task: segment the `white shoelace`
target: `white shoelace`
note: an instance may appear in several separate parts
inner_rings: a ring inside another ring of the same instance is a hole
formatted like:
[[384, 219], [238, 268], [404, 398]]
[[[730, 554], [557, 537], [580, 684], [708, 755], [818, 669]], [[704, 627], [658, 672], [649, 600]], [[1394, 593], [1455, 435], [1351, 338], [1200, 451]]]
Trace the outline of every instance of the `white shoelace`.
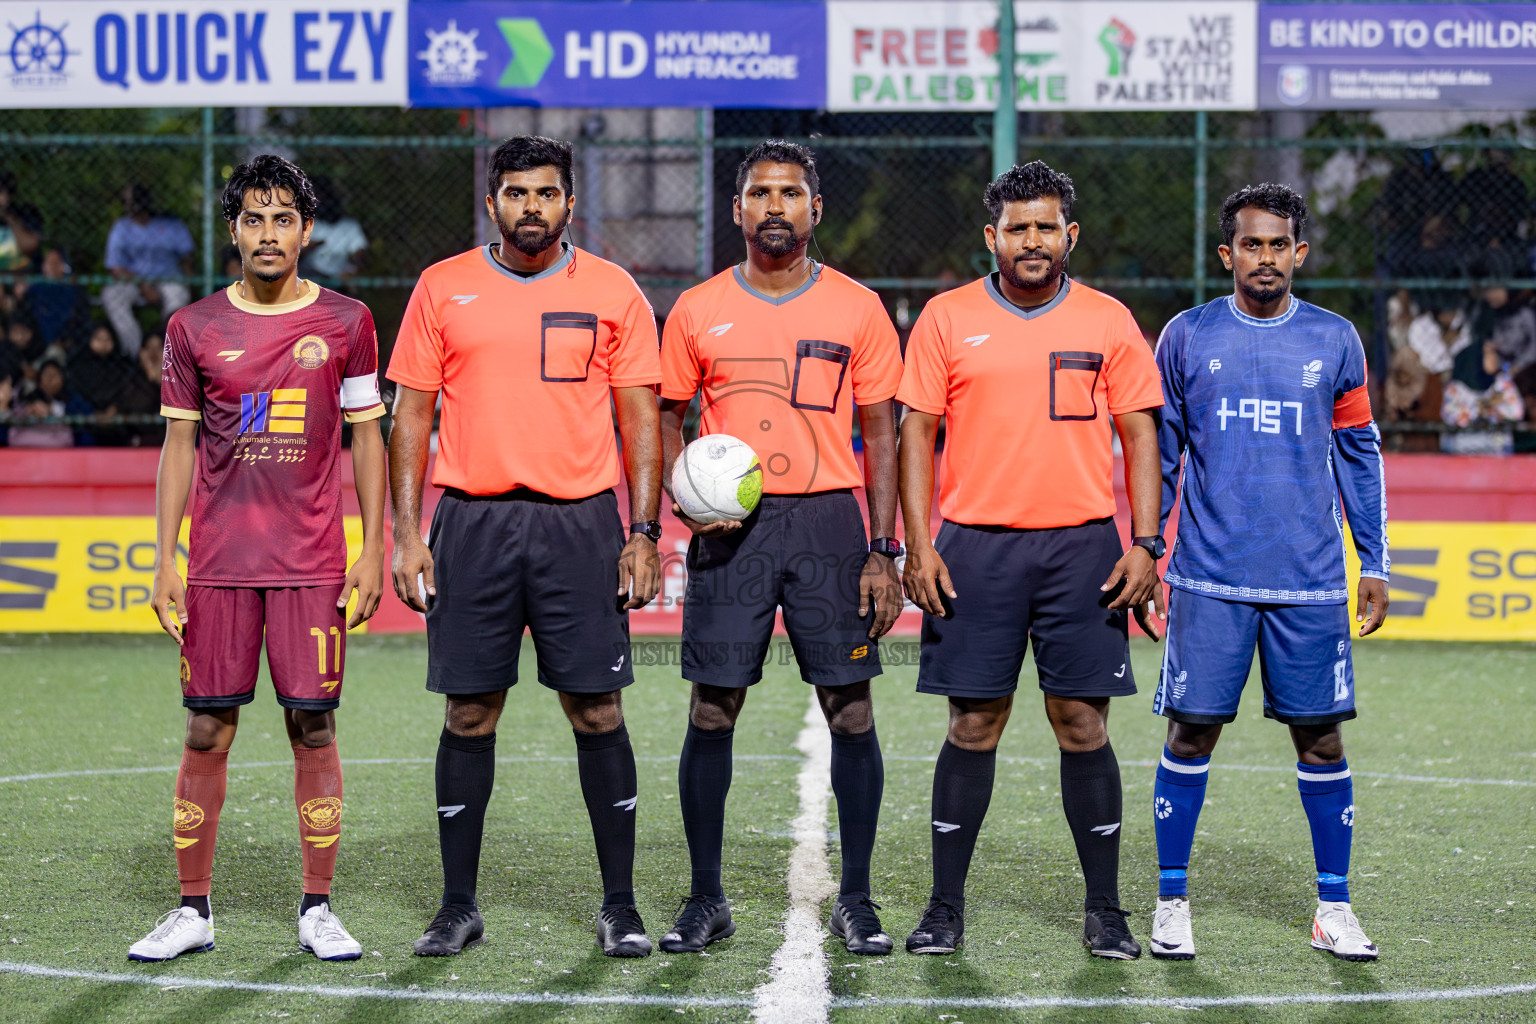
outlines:
[[162, 916], [157, 922], [156, 926], [146, 938], [153, 940], [164, 940], [176, 931], [181, 924], [183, 916], [182, 912], [183, 908], [177, 908]]
[[1172, 903], [1160, 903], [1157, 909], [1155, 921], [1155, 930], [1159, 935], [1166, 936], [1171, 935], [1180, 946], [1193, 940], [1188, 916], [1177, 912]]
[[315, 936], [317, 940], [338, 941], [346, 941], [352, 939], [336, 916], [330, 912], [327, 906], [319, 916], [315, 924]]

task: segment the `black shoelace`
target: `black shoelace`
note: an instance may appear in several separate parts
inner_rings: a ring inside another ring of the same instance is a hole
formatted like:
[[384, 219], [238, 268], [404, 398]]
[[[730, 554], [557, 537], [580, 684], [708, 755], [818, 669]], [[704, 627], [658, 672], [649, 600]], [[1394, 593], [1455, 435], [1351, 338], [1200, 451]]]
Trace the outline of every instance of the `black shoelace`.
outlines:
[[922, 920], [919, 925], [919, 929], [930, 931], [941, 928], [949, 928], [953, 922], [961, 917], [959, 909], [945, 902], [938, 902], [930, 905], [927, 909]]
[[883, 908], [867, 897], [853, 901], [840, 901], [846, 919], [864, 933], [872, 935], [883, 931], [881, 924], [875, 911]]
[[679, 904], [679, 915], [676, 921], [675, 930], [680, 930], [684, 927], [694, 924], [696, 920], [705, 920], [712, 915], [720, 900], [715, 897], [697, 893], [693, 893], [681, 900]]
[[1118, 942], [1130, 939], [1131, 934], [1126, 921], [1126, 916], [1123, 911], [1113, 908], [1104, 908], [1095, 912], [1106, 936]]

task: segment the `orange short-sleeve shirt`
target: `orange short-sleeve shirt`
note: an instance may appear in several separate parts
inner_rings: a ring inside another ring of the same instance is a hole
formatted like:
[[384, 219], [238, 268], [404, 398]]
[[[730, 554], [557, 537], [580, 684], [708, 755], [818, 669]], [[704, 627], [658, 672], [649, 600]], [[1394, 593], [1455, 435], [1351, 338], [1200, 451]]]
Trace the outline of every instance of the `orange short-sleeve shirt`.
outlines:
[[923, 310], [909, 338], [898, 401], [920, 411], [946, 417], [947, 427], [941, 467], [940, 510], [944, 519], [967, 524], [1033, 529], [1071, 526], [1113, 515], [1111, 415], [1163, 406], [1163, 396], [1153, 353], [1128, 310], [1114, 298], [1070, 280], [1049, 304], [1026, 311], [1008, 302], [990, 276], [933, 298]]
[[662, 343], [663, 398], [686, 401], [701, 392], [702, 433], [727, 433], [754, 448], [763, 467], [765, 493], [794, 494], [862, 486], [862, 478], [851, 447], [854, 405], [873, 405], [893, 398], [902, 376], [900, 346], [893, 326], [876, 294], [832, 268], [814, 263], [811, 281], [782, 298], [766, 296], [747, 284], [738, 266], [683, 293], [665, 324]]
[[434, 485], [486, 496], [524, 487], [559, 498], [584, 498], [617, 485], [621, 476], [610, 404], [610, 388], [658, 385], [662, 376], [653, 310], [630, 275], [616, 265], [568, 245], [559, 261], [538, 275], [522, 278], [499, 264], [485, 245], [428, 267], [414, 287], [386, 374], [394, 382], [422, 391], [443, 393]]

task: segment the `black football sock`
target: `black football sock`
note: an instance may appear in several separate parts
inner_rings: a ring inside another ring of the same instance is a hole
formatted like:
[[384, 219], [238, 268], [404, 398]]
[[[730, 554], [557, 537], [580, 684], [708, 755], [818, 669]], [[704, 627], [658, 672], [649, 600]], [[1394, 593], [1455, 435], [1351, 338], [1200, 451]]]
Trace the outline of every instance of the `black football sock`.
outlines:
[[299, 915], [302, 916], [313, 908], [325, 904], [331, 904], [333, 910], [334, 908], [330, 894], [320, 894], [304, 893], [299, 910]]
[[604, 904], [634, 904], [633, 872], [636, 827], [637, 785], [635, 761], [627, 727], [621, 723], [616, 730], [605, 733], [586, 733], [574, 731], [579, 779], [592, 827], [605, 897]]
[[1122, 788], [1118, 763], [1111, 745], [1107, 741], [1104, 746], [1086, 753], [1061, 752], [1060, 767], [1062, 800], [1067, 820], [1073, 836], [1085, 881], [1085, 911], [1119, 907], [1118, 882]]
[[733, 728], [715, 731], [699, 729], [690, 722], [682, 749], [679, 766], [679, 798], [692, 869], [691, 892], [716, 897], [723, 897], [721, 874], [725, 805], [731, 781]]
[[444, 875], [444, 902], [474, 904], [486, 809], [493, 789], [496, 738], [494, 733], [483, 737], [457, 736], [445, 727], [441, 735], [436, 767], [436, 792], [440, 845]]
[[884, 780], [883, 759], [875, 730], [872, 726], [867, 732], [853, 735], [831, 732], [831, 787], [835, 796], [839, 823], [842, 863], [840, 894], [870, 894], [870, 863], [877, 827]]
[[948, 903], [963, 911], [965, 883], [978, 834], [990, 803], [995, 775], [996, 751], [967, 751], [946, 740], [939, 753], [933, 779], [932, 799], [933, 899]]
[[181, 901], [181, 907], [191, 907], [205, 920], [211, 920], [211, 905], [209, 896], [182, 896]]

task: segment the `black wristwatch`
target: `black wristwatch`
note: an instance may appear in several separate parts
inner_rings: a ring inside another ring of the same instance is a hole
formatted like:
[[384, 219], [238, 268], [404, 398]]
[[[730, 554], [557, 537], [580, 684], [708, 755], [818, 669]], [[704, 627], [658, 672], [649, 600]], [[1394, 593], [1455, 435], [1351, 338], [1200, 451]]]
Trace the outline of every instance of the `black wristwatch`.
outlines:
[[1132, 539], [1132, 546], [1144, 548], [1153, 558], [1155, 562], [1161, 559], [1166, 551], [1166, 542], [1160, 534], [1155, 536], [1137, 537]]
[[902, 548], [899, 542], [893, 538], [884, 537], [871, 540], [869, 547], [871, 553], [881, 554], [894, 559], [900, 556], [902, 552]]
[[656, 542], [662, 537], [662, 524], [658, 521], [654, 520], [630, 524], [630, 536], [643, 535]]

